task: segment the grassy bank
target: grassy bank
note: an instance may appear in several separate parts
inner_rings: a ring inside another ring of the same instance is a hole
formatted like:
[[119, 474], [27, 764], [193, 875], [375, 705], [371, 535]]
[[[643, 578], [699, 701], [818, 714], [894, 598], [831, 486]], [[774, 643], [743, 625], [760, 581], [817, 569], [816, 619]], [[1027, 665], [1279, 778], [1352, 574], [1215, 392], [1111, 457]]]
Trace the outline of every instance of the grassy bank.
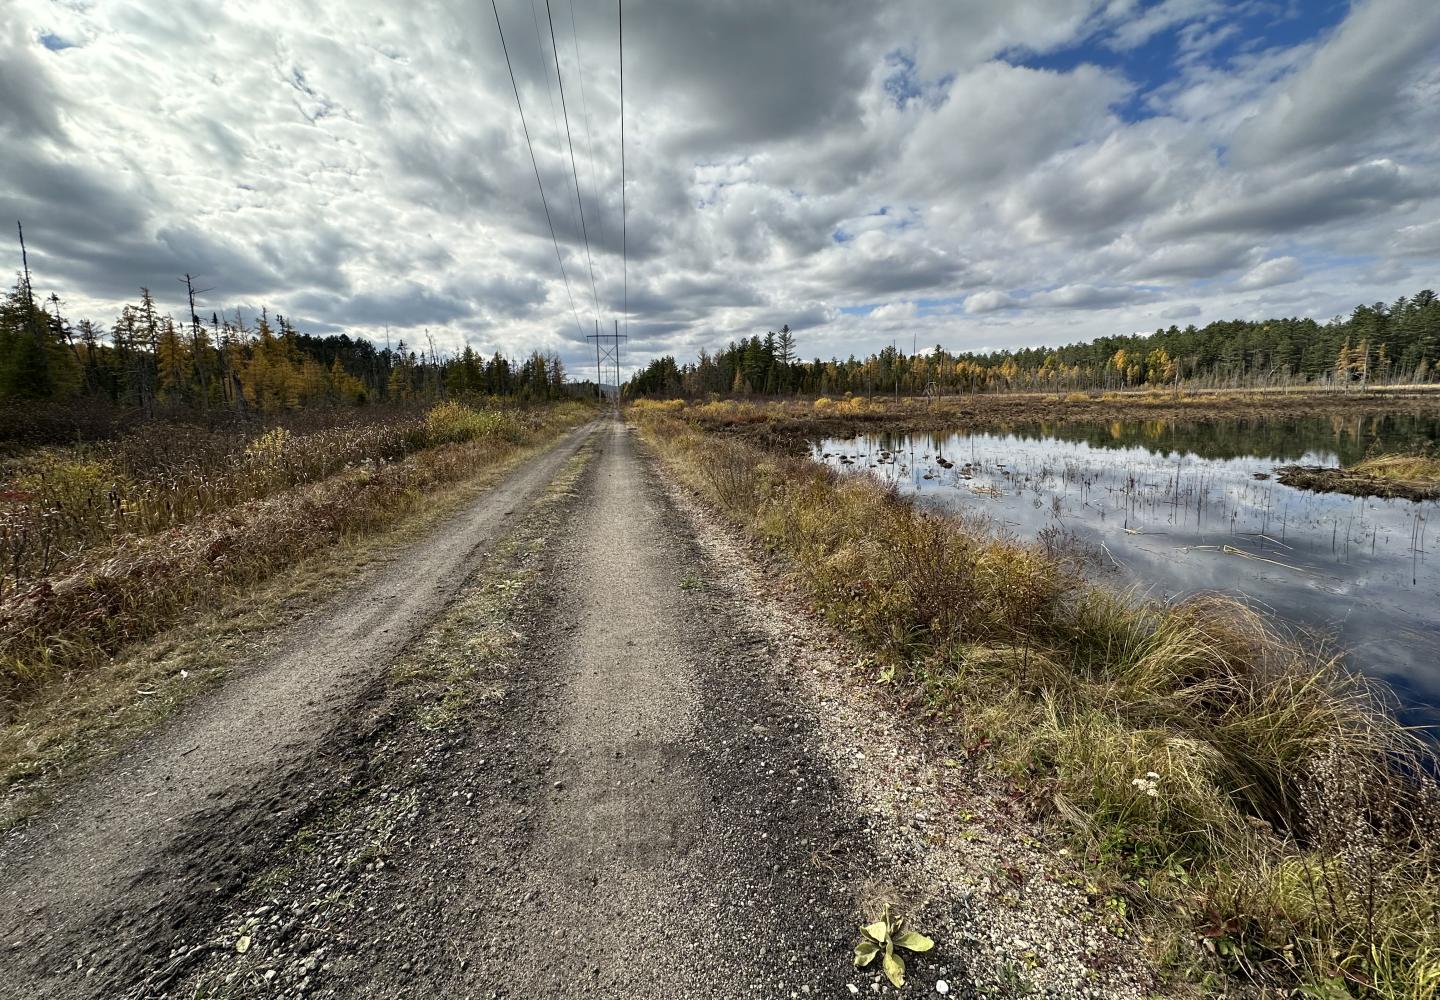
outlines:
[[145, 423], [114, 439], [66, 447], [35, 449], [0, 463], [0, 600], [34, 580], [65, 570], [97, 549], [164, 531], [360, 467], [380, 468], [436, 446], [486, 438], [520, 441], [546, 411], [444, 404], [435, 407], [300, 414], [288, 424], [233, 423], [216, 427], [160, 422]]
[[[586, 418], [591, 411], [578, 403], [546, 408], [495, 410], [445, 403], [417, 415], [302, 436], [272, 429], [238, 447], [217, 447], [208, 439], [177, 446], [146, 478], [130, 479], [86, 450], [46, 453], [10, 480], [11, 584], [0, 597], [0, 712], [8, 722], [30, 701], [47, 699], [49, 686], [106, 663], [116, 653], [340, 540], [389, 527], [416, 509], [430, 491], [484, 473], [527, 445], [545, 441]], [[33, 524], [54, 543], [43, 561], [21, 557], [32, 550], [17, 540]]]
[[[1297, 391], [1291, 392], [1210, 392], [1177, 395], [1167, 391], [1139, 391], [1102, 393], [996, 393], [952, 396], [934, 399], [853, 396], [771, 401], [721, 400], [684, 406], [686, 418], [704, 428], [743, 436], [767, 446], [802, 451], [807, 441], [825, 437], [847, 437], [883, 430], [894, 432], [941, 431], [979, 424], [993, 428], [1052, 423], [1132, 421], [1185, 423], [1221, 419], [1266, 420], [1323, 417], [1357, 419], [1402, 414], [1440, 417], [1440, 392], [1385, 394], [1377, 392]], [[648, 402], [644, 405], [677, 408], [679, 401]]]
[[1369, 458], [1344, 468], [1290, 466], [1281, 470], [1277, 478], [1286, 485], [1319, 492], [1337, 492], [1355, 496], [1405, 499], [1420, 501], [1440, 499], [1440, 458], [1432, 454], [1387, 454]]
[[678, 474], [752, 538], [784, 557], [816, 607], [873, 655], [877, 679], [892, 681], [895, 705], [961, 748], [988, 747], [983, 756], [1080, 844], [1095, 882], [1129, 897], [1135, 917], [1162, 962], [1213, 987], [1244, 980], [1279, 989], [1307, 988], [1312, 996], [1424, 997], [1440, 989], [1440, 790], [1422, 774], [1430, 752], [1397, 724], [1371, 686], [1250, 609], [1213, 596], [1172, 605], [1125, 600], [1086, 584], [1077, 569], [1028, 546], [998, 540], [977, 525], [921, 511], [866, 476], [840, 477], [819, 465], [738, 435], [707, 432], [708, 419], [665, 405], [635, 406], [630, 413]]

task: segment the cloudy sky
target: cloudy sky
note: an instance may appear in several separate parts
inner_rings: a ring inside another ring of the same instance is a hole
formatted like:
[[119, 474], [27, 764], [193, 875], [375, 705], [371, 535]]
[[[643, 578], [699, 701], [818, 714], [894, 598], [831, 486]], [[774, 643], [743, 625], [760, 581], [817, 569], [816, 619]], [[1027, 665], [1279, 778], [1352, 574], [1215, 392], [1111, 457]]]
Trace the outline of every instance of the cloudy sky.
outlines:
[[[1440, 4], [1433, 0], [896, 0], [624, 0], [629, 360], [695, 351], [789, 323], [805, 356], [863, 353], [894, 340], [974, 350], [1074, 340], [1218, 318], [1333, 314], [1440, 282]], [[38, 291], [60, 293], [69, 315], [108, 322], [142, 284], [180, 316], [181, 273], [199, 275], [203, 310], [270, 307], [306, 330], [421, 340], [491, 351], [557, 350], [583, 375], [587, 332], [621, 319], [622, 299], [618, 34], [614, 0], [499, 0], [499, 12], [570, 288], [563, 282], [490, 4], [478, 1], [310, 3], [303, 0], [4, 0], [0, 47], [0, 218], [24, 220]], [[553, 21], [589, 249], [587, 260], [550, 36]]]

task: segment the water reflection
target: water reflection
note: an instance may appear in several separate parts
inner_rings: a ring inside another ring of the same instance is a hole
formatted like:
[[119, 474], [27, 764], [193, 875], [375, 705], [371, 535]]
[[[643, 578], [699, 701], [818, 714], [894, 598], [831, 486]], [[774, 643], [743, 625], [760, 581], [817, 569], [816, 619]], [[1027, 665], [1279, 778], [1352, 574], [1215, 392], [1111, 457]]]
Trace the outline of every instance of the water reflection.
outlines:
[[1243, 597], [1340, 645], [1352, 665], [1387, 681], [1404, 701], [1409, 722], [1440, 727], [1440, 561], [1427, 560], [1427, 546], [1434, 545], [1440, 504], [1307, 493], [1277, 483], [1272, 476], [1278, 464], [1336, 465], [1357, 461], [1370, 450], [1407, 450], [1436, 437], [1440, 421], [1404, 416], [1293, 421], [1133, 422], [1087, 425], [1040, 425], [947, 434], [882, 434], [816, 443], [814, 456], [841, 468], [875, 475], [937, 507], [986, 512], [997, 527], [1025, 538], [1066, 538], [1092, 552], [1097, 576], [1121, 586], [1139, 585], [1162, 597], [1215, 590]]

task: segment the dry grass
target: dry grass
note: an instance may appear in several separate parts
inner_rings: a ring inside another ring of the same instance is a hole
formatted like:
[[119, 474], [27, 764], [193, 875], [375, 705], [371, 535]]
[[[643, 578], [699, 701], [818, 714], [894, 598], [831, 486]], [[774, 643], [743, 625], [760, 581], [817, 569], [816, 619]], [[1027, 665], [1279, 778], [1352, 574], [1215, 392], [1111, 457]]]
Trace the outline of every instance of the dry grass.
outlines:
[[1028, 791], [1037, 808], [1063, 821], [1100, 878], [1130, 896], [1150, 938], [1175, 944], [1166, 960], [1197, 977], [1319, 990], [1323, 996], [1431, 997], [1440, 978], [1440, 794], [1425, 769], [1437, 765], [1429, 750], [1395, 721], [1377, 689], [1265, 617], [1236, 602], [1211, 596], [1172, 605], [1149, 603], [1102, 592], [1038, 548], [1002, 541], [966, 520], [925, 513], [868, 477], [841, 477], [813, 462], [700, 429], [707, 417], [640, 411], [635, 418], [678, 473], [755, 539], [786, 558], [818, 608], [874, 654], [880, 676], [894, 677], [898, 704], [946, 727], [966, 746], [990, 745], [992, 764]]
[[[431, 489], [461, 480], [503, 460], [522, 441], [543, 438], [577, 422], [588, 411], [575, 404], [556, 409], [487, 414], [446, 403], [421, 420], [425, 440], [435, 443], [399, 458], [345, 463], [338, 472], [323, 478], [292, 474], [295, 467], [322, 468], [326, 463], [283, 431], [271, 431], [251, 441], [245, 449], [249, 486], [234, 503], [213, 512], [173, 503], [170, 517], [178, 523], [167, 530], [149, 522], [133, 531], [107, 525], [94, 542], [69, 554], [48, 573], [30, 576], [0, 597], [0, 704], [6, 708], [32, 697], [54, 677], [101, 663], [129, 644], [154, 635], [196, 608], [208, 606], [215, 596], [256, 581], [343, 538], [382, 528], [410, 512]], [[45, 497], [52, 510], [65, 506], [64, 493], [52, 488]], [[87, 507], [98, 486], [86, 486], [80, 506]], [[394, 431], [381, 428], [379, 439], [389, 439]], [[106, 482], [98, 472], [89, 477], [90, 483]], [[192, 485], [175, 493], [205, 491]], [[145, 490], [158, 496], [153, 480]], [[202, 508], [219, 503], [207, 497]], [[404, 434], [416, 431], [407, 421]], [[269, 482], [268, 492], [255, 484]]]
[[187, 525], [196, 520], [359, 468], [377, 469], [438, 445], [478, 440], [518, 441], [546, 419], [541, 409], [473, 407], [450, 401], [427, 409], [356, 411], [340, 422], [317, 421], [307, 427], [236, 425], [214, 428], [158, 423], [144, 424], [116, 440], [31, 451], [0, 466], [0, 599], [80, 562], [94, 550]]
[[[220, 520], [195, 523], [178, 538], [138, 540], [114, 567], [144, 567], [138, 574], [119, 572], [120, 582], [99, 580], [101, 591], [130, 588], [130, 603], [139, 604], [131, 640], [116, 642], [114, 656], [100, 641], [107, 635], [85, 631], [86, 615], [59, 649], [72, 658], [36, 657], [58, 669], [12, 688], [0, 734], [0, 789], [9, 790], [0, 828], [34, 809], [54, 776], [100, 756], [170, 715], [197, 691], [218, 679], [235, 663], [254, 656], [268, 633], [304, 608], [334, 596], [376, 558], [416, 538], [589, 413], [586, 408], [569, 406], [534, 414], [521, 442], [447, 444], [394, 464], [381, 484], [368, 473], [349, 475], [238, 510]], [[217, 570], [208, 559], [217, 526], [230, 534], [243, 556]], [[77, 586], [72, 605], [83, 610], [87, 590]], [[16, 649], [25, 636], [7, 631], [2, 637]], [[329, 520], [315, 517], [321, 509], [331, 511]]]
[[1350, 471], [1357, 473], [1395, 481], [1419, 484], [1440, 484], [1440, 457], [1433, 455], [1403, 455], [1389, 454], [1367, 459], [1351, 467]]
[[1440, 499], [1440, 458], [1432, 454], [1387, 454], [1369, 458], [1345, 468], [1288, 466], [1280, 470], [1278, 481], [1292, 487], [1320, 492], [1337, 492], [1355, 496], [1420, 501]]

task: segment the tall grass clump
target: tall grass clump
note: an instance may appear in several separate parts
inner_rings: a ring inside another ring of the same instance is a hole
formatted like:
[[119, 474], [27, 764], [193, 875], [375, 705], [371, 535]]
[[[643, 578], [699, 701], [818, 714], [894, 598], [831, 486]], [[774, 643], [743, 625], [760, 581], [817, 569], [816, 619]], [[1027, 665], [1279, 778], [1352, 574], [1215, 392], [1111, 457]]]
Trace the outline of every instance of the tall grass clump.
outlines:
[[1326, 651], [1239, 602], [1213, 595], [1165, 604], [1088, 585], [1077, 569], [1035, 547], [999, 538], [980, 522], [924, 512], [868, 476], [850, 476], [661, 414], [637, 416], [652, 442], [689, 483], [755, 540], [786, 558], [820, 610], [857, 640], [897, 684], [898, 702], [943, 725], [936, 737], [992, 747], [991, 765], [1029, 791], [1029, 802], [1064, 824], [1098, 879], [1129, 900], [1164, 960], [1201, 978], [1235, 978], [1327, 997], [1428, 998], [1440, 987], [1440, 799], [1432, 750], [1397, 722], [1381, 692]]
[[684, 410], [686, 406], [685, 401], [680, 399], [661, 399], [640, 398], [629, 405], [638, 413], [662, 413], [675, 414]]
[[1440, 455], [1430, 454], [1387, 454], [1369, 458], [1351, 467], [1349, 471], [1379, 478], [1417, 483], [1440, 484]]
[[456, 401], [447, 401], [432, 407], [426, 414], [420, 447], [431, 447], [447, 443], [461, 443], [489, 438], [514, 442], [523, 437], [527, 426], [517, 410], [505, 409], [475, 408]]
[[429, 491], [493, 466], [523, 444], [541, 440], [581, 421], [591, 411], [579, 403], [502, 411], [447, 402], [422, 412], [402, 412], [302, 433], [283, 427], [239, 431], [141, 427], [136, 433], [104, 445], [51, 450], [14, 462], [0, 500], [0, 720], [54, 679], [111, 656], [129, 643], [149, 637], [227, 589], [255, 582], [340, 538], [381, 528], [413, 509]]

